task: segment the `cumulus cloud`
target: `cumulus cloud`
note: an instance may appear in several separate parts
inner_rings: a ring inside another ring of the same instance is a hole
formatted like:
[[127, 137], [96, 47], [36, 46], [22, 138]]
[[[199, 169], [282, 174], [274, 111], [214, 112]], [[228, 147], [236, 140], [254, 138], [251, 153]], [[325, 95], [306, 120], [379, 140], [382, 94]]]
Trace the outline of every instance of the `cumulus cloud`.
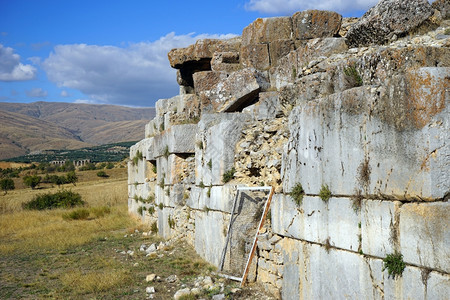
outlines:
[[378, 3], [378, 0], [324, 0], [320, 1], [300, 0], [249, 0], [245, 5], [246, 10], [257, 11], [262, 13], [275, 14], [291, 14], [295, 12], [310, 9], [314, 9], [335, 11], [343, 14], [346, 13], [358, 11], [365, 11]]
[[49, 93], [41, 88], [34, 88], [30, 90], [28, 90], [27, 89], [26, 94], [28, 97], [43, 98], [47, 97], [48, 94]]
[[13, 49], [9, 47], [5, 47], [0, 43], [0, 81], [21, 81], [34, 79], [36, 75], [36, 68], [30, 65], [25, 65], [20, 62], [20, 56], [17, 54], [15, 54]]
[[145, 42], [129, 44], [125, 47], [90, 45], [82, 44], [58, 45], [42, 65], [49, 79], [60, 86], [79, 90], [97, 103], [106, 103], [142, 106], [153, 106], [156, 100], [173, 96], [178, 93], [178, 86], [176, 82], [176, 71], [170, 67], [167, 54], [172, 48], [185, 47], [193, 43], [198, 39], [207, 38], [230, 38], [236, 36], [231, 34], [227, 35], [190, 34], [186, 35], [177, 35], [172, 32], [153, 42]]

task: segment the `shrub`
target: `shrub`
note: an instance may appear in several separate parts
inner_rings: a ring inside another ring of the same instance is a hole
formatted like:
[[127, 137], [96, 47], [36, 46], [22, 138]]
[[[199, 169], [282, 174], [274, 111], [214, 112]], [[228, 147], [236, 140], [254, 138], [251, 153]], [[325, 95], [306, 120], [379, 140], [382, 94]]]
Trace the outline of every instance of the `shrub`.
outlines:
[[107, 175], [105, 171], [100, 171], [96, 173], [98, 174], [97, 175], [98, 177], [107, 178], [110, 176], [108, 175]]
[[352, 78], [355, 83], [356, 86], [361, 86], [363, 85], [363, 81], [361, 77], [355, 67], [356, 66], [350, 66], [346, 68], [344, 68], [344, 74], [349, 77]]
[[38, 186], [41, 181], [42, 178], [41, 177], [36, 175], [31, 175], [33, 176], [25, 176], [23, 179], [24, 184], [27, 186], [32, 188], [33, 189], [37, 186]]
[[110, 169], [114, 168], [114, 164], [112, 162], [108, 162], [106, 166], [106, 169]]
[[7, 193], [8, 192], [6, 191], [15, 189], [14, 181], [10, 178], [4, 178], [0, 180], [0, 186], [3, 191], [4, 191], [6, 195]]
[[81, 195], [73, 192], [69, 190], [61, 190], [53, 194], [51, 193], [36, 195], [31, 201], [23, 203], [23, 208], [30, 210], [40, 210], [58, 208], [69, 208], [77, 206], [84, 205], [84, 201], [82, 201]]
[[328, 185], [322, 185], [319, 194], [320, 198], [325, 202], [328, 202], [331, 197], [331, 191], [329, 189]]
[[224, 183], [226, 183], [230, 181], [234, 178], [234, 174], [236, 171], [234, 167], [224, 173], [222, 179]]
[[66, 182], [68, 183], [72, 183], [75, 187], [77, 180], [78, 182], [78, 178], [75, 172], [76, 171], [71, 171], [66, 174]]
[[303, 197], [305, 194], [304, 190], [301, 184], [299, 183], [297, 183], [293, 188], [290, 194], [291, 197], [299, 207], [302, 203], [303, 199]]
[[383, 259], [383, 263], [384, 263], [382, 271], [386, 270], [387, 269], [389, 274], [388, 278], [392, 275], [395, 280], [396, 275], [397, 276], [401, 276], [403, 271], [404, 270], [406, 265], [405, 264], [403, 260], [403, 255], [398, 252], [396, 252], [392, 254], [388, 254], [386, 258]]
[[62, 215], [63, 219], [68, 220], [84, 220], [88, 219], [90, 213], [89, 213], [88, 209], [84, 208], [80, 208], [67, 213], [66, 213]]

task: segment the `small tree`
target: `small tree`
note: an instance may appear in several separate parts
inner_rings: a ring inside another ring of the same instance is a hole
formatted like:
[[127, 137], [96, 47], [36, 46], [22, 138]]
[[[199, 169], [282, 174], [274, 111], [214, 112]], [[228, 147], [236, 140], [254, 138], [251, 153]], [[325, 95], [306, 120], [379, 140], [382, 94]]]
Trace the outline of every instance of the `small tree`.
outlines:
[[78, 178], [75, 172], [76, 171], [71, 171], [66, 174], [66, 182], [68, 183], [72, 183], [75, 187], [77, 180], [78, 182]]
[[99, 171], [98, 173], [97, 171], [97, 176], [100, 177], [106, 178], [110, 176], [104, 171]]
[[23, 179], [24, 184], [29, 187], [31, 187], [33, 189], [37, 186], [38, 186], [41, 181], [41, 177], [36, 175], [31, 175], [33, 176], [25, 176]]
[[4, 178], [0, 180], [0, 186], [1, 188], [5, 193], [6, 196], [8, 190], [12, 190], [15, 189], [14, 181], [10, 178]]

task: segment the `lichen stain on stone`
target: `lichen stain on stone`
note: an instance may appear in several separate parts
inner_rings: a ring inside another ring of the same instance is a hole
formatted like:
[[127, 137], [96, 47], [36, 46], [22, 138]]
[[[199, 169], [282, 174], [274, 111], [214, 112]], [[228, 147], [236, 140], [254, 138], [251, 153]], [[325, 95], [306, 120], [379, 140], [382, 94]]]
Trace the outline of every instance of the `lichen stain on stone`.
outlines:
[[419, 129], [423, 128], [427, 124], [431, 121], [432, 117], [441, 112], [445, 107], [445, 91], [449, 86], [449, 81], [448, 77], [444, 78], [438, 78], [427, 71], [428, 70], [420, 69], [408, 72], [406, 75], [409, 98], [407, 104], [408, 110], [414, 126]]

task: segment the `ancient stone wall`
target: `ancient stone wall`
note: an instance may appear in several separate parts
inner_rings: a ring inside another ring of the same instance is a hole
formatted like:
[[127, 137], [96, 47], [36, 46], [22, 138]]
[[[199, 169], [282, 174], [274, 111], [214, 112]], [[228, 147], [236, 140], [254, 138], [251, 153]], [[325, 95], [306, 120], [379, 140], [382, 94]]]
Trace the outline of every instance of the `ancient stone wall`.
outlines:
[[[450, 47], [448, 8], [444, 1], [437, 1], [431, 6], [426, 0], [383, 0], [358, 20], [343, 18], [337, 13], [316, 10], [299, 12], [290, 17], [258, 19], [244, 29], [241, 37], [228, 40], [202, 40], [184, 49], [174, 49], [169, 54], [170, 65], [177, 69], [180, 94], [172, 98], [159, 100], [156, 105], [157, 116], [145, 128], [145, 139], [131, 147], [129, 167], [129, 211], [140, 218], [165, 238], [184, 238], [208, 261], [218, 266], [225, 243], [234, 199], [238, 187], [272, 186], [275, 190], [268, 220], [259, 234], [255, 262], [248, 279], [262, 282], [268, 291], [283, 299], [385, 299], [446, 299], [450, 293], [450, 215], [448, 201], [450, 187], [449, 106]], [[393, 254], [402, 254], [392, 260], [405, 263], [402, 275], [389, 274], [388, 258]]]

